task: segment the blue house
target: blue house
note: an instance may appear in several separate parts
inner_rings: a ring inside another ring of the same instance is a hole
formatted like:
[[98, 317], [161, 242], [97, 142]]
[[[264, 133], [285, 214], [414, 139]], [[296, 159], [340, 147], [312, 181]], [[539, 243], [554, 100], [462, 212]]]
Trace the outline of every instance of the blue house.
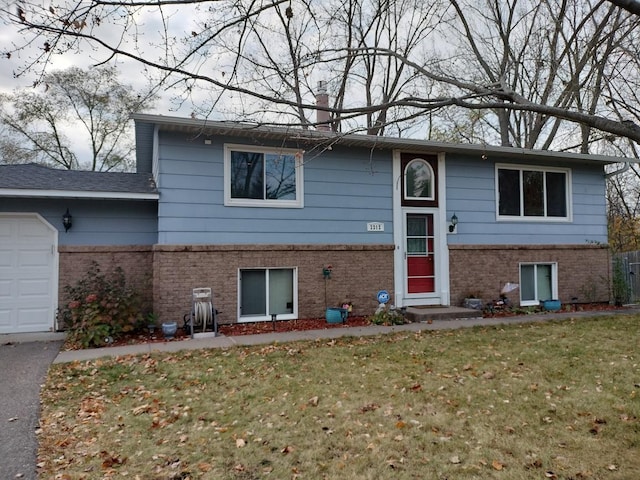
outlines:
[[[281, 320], [323, 316], [326, 307], [352, 302], [356, 314], [371, 314], [377, 305], [376, 292], [387, 289], [395, 306], [460, 305], [469, 294], [488, 300], [498, 298], [505, 283], [520, 285], [508, 294], [513, 303], [525, 306], [550, 298], [578, 302], [608, 301], [610, 266], [605, 199], [605, 166], [622, 160], [610, 157], [402, 139], [139, 114], [135, 115], [137, 149], [137, 174], [57, 171], [35, 166], [0, 166], [0, 328], [0, 333], [53, 329], [55, 306], [63, 300], [62, 288], [82, 277], [92, 260], [107, 268], [120, 265], [145, 294], [149, 304], [163, 321], [180, 320], [190, 310], [192, 289], [210, 286], [222, 323], [270, 320], [273, 313]], [[34, 323], [33, 299], [40, 296], [47, 307]], [[33, 280], [23, 278], [29, 268], [47, 264]], [[69, 209], [73, 225], [66, 232], [61, 218]], [[36, 255], [29, 246], [34, 236], [40, 238]]]

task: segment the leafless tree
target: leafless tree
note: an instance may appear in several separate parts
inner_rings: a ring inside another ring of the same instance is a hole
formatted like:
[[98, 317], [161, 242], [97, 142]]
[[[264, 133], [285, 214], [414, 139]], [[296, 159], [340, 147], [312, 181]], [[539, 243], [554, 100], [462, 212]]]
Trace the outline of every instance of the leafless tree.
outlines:
[[[128, 85], [119, 82], [117, 70], [112, 67], [101, 67], [87, 71], [73, 67], [62, 71], [54, 71], [44, 76], [41, 84], [37, 90], [24, 89], [0, 96], [0, 126], [5, 132], [0, 141], [0, 163], [36, 162], [63, 168], [106, 171], [131, 170], [134, 164], [134, 143], [129, 116], [145, 106], [153, 106], [154, 94], [147, 92], [136, 92]], [[87, 155], [81, 155], [78, 151], [87, 151]]]
[[[94, 57], [96, 65], [116, 59], [136, 62], [149, 73], [157, 74], [156, 82], [174, 90], [181, 99], [207, 90], [211, 97], [201, 103], [201, 113], [224, 109], [224, 96], [233, 96], [236, 118], [253, 118], [259, 113], [261, 121], [310, 126], [313, 122], [315, 83], [327, 76], [333, 100], [328, 108], [334, 131], [360, 129], [372, 134], [406, 134], [425, 134], [425, 129], [416, 130], [415, 122], [422, 121], [446, 134], [445, 113], [464, 127], [466, 114], [491, 143], [538, 148], [569, 148], [587, 152], [600, 140], [630, 139], [625, 148], [635, 148], [640, 136], [637, 96], [640, 18], [633, 13], [633, 2], [610, 2], [603, 0], [443, 0], [432, 2], [401, 0], [346, 0], [342, 1], [292, 0], [89, 0], [82, 2], [63, 0], [51, 8], [36, 0], [22, 0], [0, 10], [20, 32], [12, 46], [4, 46], [5, 56], [15, 56], [30, 46], [35, 54], [22, 64], [28, 71], [47, 65], [55, 55], [76, 51]], [[459, 112], [486, 112], [477, 116]]]

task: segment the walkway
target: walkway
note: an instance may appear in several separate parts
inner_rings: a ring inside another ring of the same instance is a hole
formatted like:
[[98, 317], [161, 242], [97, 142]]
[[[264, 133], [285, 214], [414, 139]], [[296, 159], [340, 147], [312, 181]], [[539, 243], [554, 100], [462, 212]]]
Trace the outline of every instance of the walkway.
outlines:
[[294, 341], [331, 339], [345, 337], [371, 336], [402, 331], [421, 331], [466, 328], [478, 326], [491, 326], [507, 324], [516, 324], [590, 317], [613, 314], [640, 314], [640, 306], [634, 306], [623, 310], [549, 313], [497, 318], [481, 318], [439, 319], [394, 326], [376, 326], [329, 328], [330, 329], [270, 333], [229, 337], [224, 336], [197, 338], [178, 341], [155, 343], [60, 352], [54, 363], [91, 360], [102, 357], [157, 352], [170, 352], [208, 348], [228, 348], [236, 346], [243, 346], [290, 342]]

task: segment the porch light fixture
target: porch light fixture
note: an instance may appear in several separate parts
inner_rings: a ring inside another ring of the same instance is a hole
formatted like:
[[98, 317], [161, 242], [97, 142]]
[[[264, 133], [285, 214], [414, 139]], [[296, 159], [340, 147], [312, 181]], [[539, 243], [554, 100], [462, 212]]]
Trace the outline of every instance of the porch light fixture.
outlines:
[[450, 220], [449, 231], [451, 233], [453, 233], [456, 229], [456, 227], [458, 223], [458, 218], [454, 212]]
[[70, 213], [68, 207], [65, 213], [62, 217], [62, 222], [66, 233], [72, 226], [72, 216]]

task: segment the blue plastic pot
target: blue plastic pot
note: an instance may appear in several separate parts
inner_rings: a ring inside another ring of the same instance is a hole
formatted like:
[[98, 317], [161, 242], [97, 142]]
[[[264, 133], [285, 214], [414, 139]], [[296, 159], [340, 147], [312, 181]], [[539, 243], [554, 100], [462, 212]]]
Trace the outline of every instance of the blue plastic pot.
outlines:
[[545, 300], [542, 302], [544, 310], [549, 311], [555, 311], [560, 310], [561, 306], [561, 304], [560, 300], [554, 300], [556, 299], [552, 300]]
[[334, 307], [331, 307], [326, 309], [325, 317], [328, 323], [343, 323], [346, 321], [348, 314], [348, 310], [346, 309]]
[[173, 339], [177, 331], [177, 324], [176, 322], [173, 322], [169, 323], [164, 323], [162, 324], [162, 328], [163, 334], [166, 339]]

